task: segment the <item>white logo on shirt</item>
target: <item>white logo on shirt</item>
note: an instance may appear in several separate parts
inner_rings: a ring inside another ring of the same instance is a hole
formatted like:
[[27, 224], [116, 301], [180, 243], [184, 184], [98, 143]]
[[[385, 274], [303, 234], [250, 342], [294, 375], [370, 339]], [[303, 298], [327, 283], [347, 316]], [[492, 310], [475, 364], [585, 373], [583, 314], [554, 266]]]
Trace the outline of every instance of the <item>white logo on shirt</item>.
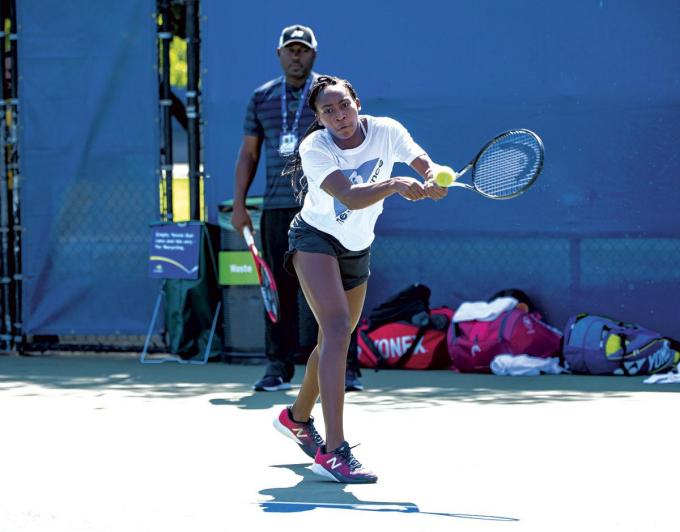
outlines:
[[369, 181], [370, 183], [374, 183], [376, 181], [381, 169], [383, 165], [383, 163], [382, 159], [380, 159], [377, 164]]
[[[341, 170], [352, 184], [359, 184], [368, 182], [372, 183], [376, 181], [384, 162], [380, 159], [373, 159], [363, 163], [356, 169]], [[343, 203], [334, 198], [334, 204], [337, 223], [344, 223], [348, 218], [351, 212]], [[366, 178], [363, 176], [370, 176], [370, 178]]]

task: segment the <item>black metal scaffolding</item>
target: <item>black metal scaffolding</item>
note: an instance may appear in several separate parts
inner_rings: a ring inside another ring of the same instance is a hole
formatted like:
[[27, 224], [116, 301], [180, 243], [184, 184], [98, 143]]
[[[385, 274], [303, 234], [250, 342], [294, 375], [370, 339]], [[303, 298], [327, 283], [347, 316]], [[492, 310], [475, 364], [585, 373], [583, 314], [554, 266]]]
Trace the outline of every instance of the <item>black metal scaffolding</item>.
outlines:
[[200, 208], [200, 188], [201, 172], [200, 155], [201, 151], [200, 126], [200, 95], [199, 91], [200, 65], [199, 5], [199, 0], [185, 0], [186, 12], [187, 72], [188, 70], [187, 91], [188, 147], [190, 203], [190, 219], [197, 221], [202, 219]]
[[0, 174], [0, 246], [2, 253], [0, 264], [0, 303], [2, 307], [2, 314], [0, 322], [0, 349], [4, 352], [22, 351], [23, 345], [23, 337], [21, 305], [22, 278], [21, 257], [21, 224], [20, 195], [21, 177], [19, 172], [18, 133], [18, 100], [17, 25], [15, 0], [0, 0], [1, 37], [0, 56], [2, 75], [2, 99], [0, 103], [0, 133], [3, 158]]
[[[161, 191], [160, 220], [172, 223], [176, 217], [173, 211], [173, 145], [172, 118], [176, 119], [187, 132], [187, 149], [189, 188], [189, 219], [200, 222], [203, 218], [201, 211], [201, 181], [202, 177], [201, 154], [200, 76], [200, 53], [199, 0], [157, 0], [157, 10], [159, 50], [158, 59], [160, 118], [160, 134], [161, 142], [159, 171]], [[173, 92], [171, 86], [171, 63], [170, 46], [174, 36], [184, 39], [186, 43], [187, 78], [186, 103], [182, 103]]]
[[161, 131], [160, 138], [161, 142], [160, 151], [160, 166], [159, 170], [161, 181], [161, 220], [169, 222], [173, 222], [173, 193], [172, 189], [173, 177], [172, 112], [172, 101], [170, 83], [170, 43], [173, 37], [170, 21], [170, 0], [158, 0], [158, 15], [159, 23], [158, 32], [159, 46], [160, 124]]

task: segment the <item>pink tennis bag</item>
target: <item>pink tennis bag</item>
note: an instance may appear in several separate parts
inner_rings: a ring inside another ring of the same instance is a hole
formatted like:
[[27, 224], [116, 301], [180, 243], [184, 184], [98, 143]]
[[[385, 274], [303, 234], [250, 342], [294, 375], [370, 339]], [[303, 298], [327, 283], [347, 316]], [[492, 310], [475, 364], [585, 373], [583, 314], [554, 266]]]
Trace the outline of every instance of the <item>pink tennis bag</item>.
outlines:
[[541, 315], [537, 312], [528, 313], [518, 307], [498, 315], [496, 319], [489, 321], [475, 321], [451, 322], [447, 335], [447, 344], [453, 367], [461, 372], [476, 373], [491, 373], [490, 365], [495, 356], [502, 354], [525, 354], [544, 358], [560, 356], [562, 333], [541, 320]]

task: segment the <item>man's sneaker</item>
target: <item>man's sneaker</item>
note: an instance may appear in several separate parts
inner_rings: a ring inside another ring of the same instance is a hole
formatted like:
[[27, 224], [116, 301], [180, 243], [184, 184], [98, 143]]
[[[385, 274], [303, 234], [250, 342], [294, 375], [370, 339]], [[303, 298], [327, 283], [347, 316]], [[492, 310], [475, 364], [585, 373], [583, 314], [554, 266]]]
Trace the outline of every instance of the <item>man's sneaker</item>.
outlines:
[[278, 391], [291, 389], [291, 386], [290, 382], [292, 378], [294, 369], [286, 368], [284, 363], [276, 361], [278, 362], [273, 362], [268, 365], [264, 376], [255, 383], [253, 387], [254, 391]]
[[325, 452], [325, 446], [320, 448], [316, 454], [315, 461], [311, 468], [312, 471], [328, 479], [342, 483], [375, 483], [378, 477], [372, 472], [364, 468], [360, 462], [353, 456], [349, 444], [345, 441], [335, 450], [328, 453]]
[[360, 371], [348, 365], [346, 369], [345, 380], [345, 391], [360, 391], [364, 390], [364, 386], [359, 378], [361, 375]]
[[311, 415], [308, 421], [304, 423], [293, 420], [291, 408], [287, 406], [273, 422], [275, 428], [285, 436], [295, 441], [306, 454], [311, 458], [315, 458], [318, 449], [324, 445], [324, 440], [317, 431], [315, 427]]
[[254, 384], [253, 389], [256, 391], [275, 391], [288, 390], [292, 388], [290, 382], [285, 382], [282, 377], [278, 376], [268, 376], [266, 375], [263, 377]]

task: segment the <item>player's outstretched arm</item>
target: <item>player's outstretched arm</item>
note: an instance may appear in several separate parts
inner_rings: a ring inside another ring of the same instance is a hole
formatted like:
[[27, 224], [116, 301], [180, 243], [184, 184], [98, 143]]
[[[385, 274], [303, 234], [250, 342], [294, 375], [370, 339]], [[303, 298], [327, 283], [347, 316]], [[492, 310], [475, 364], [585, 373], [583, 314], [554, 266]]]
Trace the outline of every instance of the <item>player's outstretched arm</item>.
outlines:
[[396, 193], [410, 200], [420, 200], [426, 197], [424, 186], [420, 181], [409, 177], [394, 177], [390, 179], [373, 183], [352, 184], [341, 171], [337, 170], [327, 176], [321, 186], [324, 191], [336, 198], [351, 210], [361, 209], [369, 206], [391, 195]]

